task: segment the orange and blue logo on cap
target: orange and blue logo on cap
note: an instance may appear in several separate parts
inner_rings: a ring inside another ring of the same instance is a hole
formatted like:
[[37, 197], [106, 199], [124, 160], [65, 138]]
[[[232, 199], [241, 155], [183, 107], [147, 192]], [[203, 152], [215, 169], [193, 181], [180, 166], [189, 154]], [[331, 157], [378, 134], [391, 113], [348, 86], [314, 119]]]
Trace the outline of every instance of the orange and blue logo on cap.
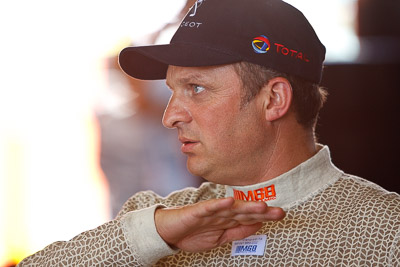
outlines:
[[267, 53], [270, 48], [270, 43], [269, 39], [265, 36], [263, 35], [261, 35], [253, 39], [252, 44], [253, 48], [256, 53], [262, 53], [260, 54]]

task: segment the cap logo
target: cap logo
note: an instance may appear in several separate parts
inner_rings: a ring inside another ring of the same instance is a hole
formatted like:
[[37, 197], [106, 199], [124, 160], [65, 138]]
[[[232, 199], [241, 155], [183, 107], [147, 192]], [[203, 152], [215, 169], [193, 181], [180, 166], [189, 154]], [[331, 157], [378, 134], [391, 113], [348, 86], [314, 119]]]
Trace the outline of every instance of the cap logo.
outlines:
[[197, 11], [197, 9], [207, 0], [197, 0], [193, 7], [192, 8], [191, 13], [189, 15], [190, 17], [194, 17], [196, 15]]
[[253, 39], [252, 44], [253, 48], [256, 53], [262, 54], [267, 53], [270, 48], [270, 42], [268, 38], [266, 36], [262, 35]]
[[[282, 44], [278, 43], [274, 43], [272, 44], [276, 47], [276, 51], [273, 47], [273, 51], [275, 50], [276, 53], [281, 55], [286, 56], [303, 61], [307, 63], [310, 62], [306, 54], [302, 52], [297, 50], [291, 49]], [[252, 42], [252, 46], [255, 52], [259, 54], [263, 54], [267, 53], [270, 49], [271, 48], [271, 44], [268, 38], [264, 35], [257, 36], [259, 37], [254, 38]]]

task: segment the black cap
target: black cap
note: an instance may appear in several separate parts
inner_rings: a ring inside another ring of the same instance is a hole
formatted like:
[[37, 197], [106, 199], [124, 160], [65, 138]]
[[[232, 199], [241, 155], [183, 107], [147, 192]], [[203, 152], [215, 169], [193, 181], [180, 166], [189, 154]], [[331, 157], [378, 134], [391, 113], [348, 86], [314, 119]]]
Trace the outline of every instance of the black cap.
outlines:
[[119, 62], [121, 67], [128, 75], [140, 79], [148, 80], [165, 79], [168, 65], [188, 67], [221, 65], [244, 61], [257, 64], [285, 73], [294, 75], [316, 83], [320, 82], [322, 74], [322, 68], [325, 57], [325, 48], [318, 38], [312, 27], [302, 13], [292, 6], [280, 0], [197, 0], [182, 22], [169, 44], [126, 48], [119, 54]]

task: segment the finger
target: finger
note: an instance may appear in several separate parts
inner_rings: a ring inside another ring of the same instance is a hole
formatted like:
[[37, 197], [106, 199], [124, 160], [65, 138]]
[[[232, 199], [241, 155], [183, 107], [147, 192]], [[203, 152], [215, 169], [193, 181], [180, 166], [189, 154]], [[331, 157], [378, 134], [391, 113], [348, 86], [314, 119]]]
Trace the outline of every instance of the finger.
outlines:
[[231, 207], [235, 204], [235, 200], [231, 197], [227, 197], [229, 198], [215, 199], [210, 201], [209, 205], [207, 205], [207, 210], [211, 212], [218, 212], [222, 210], [225, 210], [233, 208]]
[[278, 207], [272, 207], [268, 206], [265, 202], [245, 201], [240, 200], [236, 200], [235, 203], [232, 208], [232, 211], [236, 213], [237, 214], [261, 214], [265, 216], [265, 220], [279, 220], [285, 217], [285, 213], [283, 209]]
[[246, 214], [255, 213], [262, 214], [268, 211], [268, 206], [265, 202], [247, 201], [240, 200], [236, 200], [233, 206], [232, 207], [232, 211], [239, 214]]
[[263, 214], [267, 211], [268, 207], [265, 202], [248, 202], [240, 200], [235, 200], [231, 197], [227, 198], [214, 200], [210, 200], [203, 202], [206, 206], [205, 205], [206, 210], [201, 213], [201, 216], [214, 216], [230, 218], [236, 214], [249, 214], [256, 213]]
[[275, 207], [269, 207], [266, 203], [262, 202], [248, 202], [240, 200], [236, 200], [232, 206], [231, 203], [231, 199], [225, 199], [226, 203], [218, 203], [222, 206], [214, 205], [213, 207], [207, 215], [209, 216], [226, 218], [227, 219], [234, 219], [240, 221], [246, 221], [259, 222], [284, 219], [285, 213], [281, 208]]
[[268, 209], [266, 215], [266, 219], [269, 220], [282, 220], [286, 215], [286, 213], [282, 208], [278, 207], [268, 207]]
[[231, 197], [227, 198], [219, 199], [213, 199], [198, 203], [199, 205], [200, 206], [194, 205], [191, 207], [196, 208], [196, 216], [200, 217], [204, 217], [211, 216], [218, 212], [218, 213], [222, 213], [224, 211], [230, 211], [235, 202], [235, 200]]
[[262, 226], [264, 224], [260, 223], [254, 223], [256, 224], [246, 225], [239, 225], [235, 227], [226, 230], [222, 236], [221, 237], [220, 242], [221, 240], [221, 245], [235, 240], [240, 240], [245, 238], [256, 233]]
[[255, 224], [260, 222], [275, 221], [283, 219], [285, 216], [285, 212], [281, 208], [273, 207], [267, 207], [266, 212], [260, 214], [258, 213], [247, 213], [243, 214], [239, 213], [235, 213], [226, 211], [221, 215], [221, 213], [216, 213], [208, 217], [206, 223], [210, 226], [216, 227], [216, 229], [220, 229], [224, 228], [225, 229], [235, 227], [239, 225], [248, 225]]

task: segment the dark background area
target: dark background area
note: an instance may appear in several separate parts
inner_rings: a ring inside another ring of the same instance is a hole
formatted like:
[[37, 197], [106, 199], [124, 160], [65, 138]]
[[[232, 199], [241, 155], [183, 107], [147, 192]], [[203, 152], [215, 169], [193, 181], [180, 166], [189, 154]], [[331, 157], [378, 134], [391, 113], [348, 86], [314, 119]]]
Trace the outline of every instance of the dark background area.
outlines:
[[328, 100], [321, 112], [317, 132], [321, 143], [329, 145], [334, 163], [341, 169], [348, 173], [360, 176], [376, 183], [391, 191], [400, 192], [400, 178], [398, 174], [400, 144], [400, 114], [399, 110], [400, 104], [400, 64], [350, 64], [346, 65], [330, 65], [326, 67], [322, 84], [327, 87], [329, 92]]
[[358, 9], [358, 32], [360, 39], [360, 56], [356, 63], [338, 64], [331, 63], [325, 66], [322, 85], [327, 88], [329, 93], [328, 100], [321, 112], [317, 132], [320, 143], [329, 145], [334, 164], [346, 172], [365, 178], [378, 184], [390, 191], [400, 192], [400, 178], [398, 174], [400, 143], [400, 111], [400, 1], [388, 0], [359, 0]]

